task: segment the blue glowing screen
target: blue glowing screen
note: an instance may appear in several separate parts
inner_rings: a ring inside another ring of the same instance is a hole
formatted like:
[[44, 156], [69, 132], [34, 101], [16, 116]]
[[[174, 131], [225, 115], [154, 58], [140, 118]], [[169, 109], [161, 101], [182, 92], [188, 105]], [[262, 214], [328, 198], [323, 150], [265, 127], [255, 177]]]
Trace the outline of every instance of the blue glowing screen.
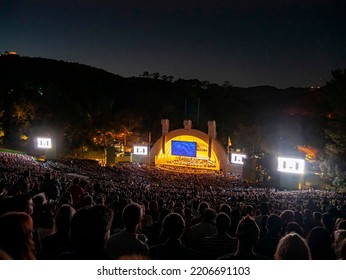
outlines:
[[172, 144], [172, 150], [171, 154], [177, 156], [196, 157], [196, 150], [197, 144], [196, 142], [178, 141], [174, 141], [173, 139]]

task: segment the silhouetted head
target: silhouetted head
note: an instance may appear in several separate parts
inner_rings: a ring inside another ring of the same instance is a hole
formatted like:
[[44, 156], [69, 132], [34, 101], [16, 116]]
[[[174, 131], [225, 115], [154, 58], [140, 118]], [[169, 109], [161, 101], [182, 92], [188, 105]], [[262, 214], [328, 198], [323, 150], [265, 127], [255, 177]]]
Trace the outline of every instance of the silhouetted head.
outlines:
[[248, 215], [248, 216], [243, 217], [239, 222], [238, 227], [237, 225], [236, 236], [237, 238], [240, 243], [245, 244], [249, 246], [254, 246], [258, 241], [260, 231], [253, 217], [252, 217]]
[[274, 257], [277, 260], [310, 260], [311, 256], [309, 248], [305, 241], [299, 234], [295, 233], [290, 233], [280, 239], [279, 243], [278, 243]]
[[143, 210], [141, 206], [139, 204], [135, 203], [130, 203], [132, 204], [129, 204], [123, 209], [122, 216], [125, 229], [129, 231], [135, 231], [138, 226], [141, 222], [143, 215]]
[[72, 219], [71, 230], [71, 238], [76, 251], [80, 251], [97, 250], [103, 248], [106, 241], [109, 238], [111, 225], [113, 217], [113, 213], [111, 209], [105, 206], [101, 205], [94, 205], [96, 206], [88, 207], [90, 206], [83, 207], [77, 210]]
[[216, 226], [218, 230], [218, 233], [221, 234], [227, 233], [228, 229], [229, 229], [231, 224], [231, 220], [227, 214], [223, 212], [222, 212], [217, 215], [215, 220], [216, 222]]
[[183, 218], [180, 214], [176, 213], [169, 213], [163, 220], [163, 224], [162, 229], [164, 236], [165, 236], [169, 239], [175, 240], [180, 239], [185, 229], [185, 222]]

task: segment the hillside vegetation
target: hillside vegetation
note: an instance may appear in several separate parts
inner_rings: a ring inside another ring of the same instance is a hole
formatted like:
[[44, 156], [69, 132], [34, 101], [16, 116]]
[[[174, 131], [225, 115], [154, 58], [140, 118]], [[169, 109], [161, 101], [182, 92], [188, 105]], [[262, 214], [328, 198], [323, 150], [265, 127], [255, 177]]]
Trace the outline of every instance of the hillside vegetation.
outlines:
[[128, 132], [127, 146], [136, 141], [148, 141], [149, 131], [153, 142], [161, 136], [161, 119], [170, 119], [170, 130], [182, 128], [184, 119], [191, 119], [194, 128], [207, 132], [207, 121], [216, 120], [218, 138], [225, 146], [230, 136], [234, 147], [252, 152], [259, 151], [274, 151], [283, 146], [292, 147], [298, 145], [311, 145], [323, 148], [323, 130], [324, 116], [329, 109], [325, 102], [323, 89], [315, 91], [305, 88], [294, 88], [280, 89], [270, 86], [262, 86], [247, 88], [234, 87], [228, 82], [222, 85], [212, 84], [207, 81], [176, 79], [159, 74], [125, 78], [90, 66], [48, 59], [3, 55], [0, 59], [1, 74], [0, 79], [0, 120], [3, 133], [2, 145], [9, 148], [16, 148], [26, 146], [34, 136], [40, 133], [53, 134], [61, 141], [66, 150], [79, 149], [83, 146], [96, 145], [92, 139], [108, 131], [116, 133]]

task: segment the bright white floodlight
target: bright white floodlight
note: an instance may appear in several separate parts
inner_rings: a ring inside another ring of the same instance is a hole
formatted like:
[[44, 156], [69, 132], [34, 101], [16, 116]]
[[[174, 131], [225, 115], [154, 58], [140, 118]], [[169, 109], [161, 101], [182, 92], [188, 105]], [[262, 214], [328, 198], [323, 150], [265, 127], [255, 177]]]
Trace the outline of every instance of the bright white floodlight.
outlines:
[[52, 148], [51, 138], [37, 138], [37, 147], [39, 148], [48, 149]]
[[239, 164], [243, 165], [244, 163], [244, 161], [243, 160], [247, 157], [245, 156], [247, 155], [243, 154], [232, 153], [231, 156], [231, 163], [235, 164]]
[[145, 146], [134, 145], [133, 150], [133, 154], [138, 155], [148, 155], [148, 148], [149, 147]]
[[304, 174], [305, 164], [305, 160], [303, 159], [292, 158], [278, 157], [278, 171], [282, 172], [300, 174]]

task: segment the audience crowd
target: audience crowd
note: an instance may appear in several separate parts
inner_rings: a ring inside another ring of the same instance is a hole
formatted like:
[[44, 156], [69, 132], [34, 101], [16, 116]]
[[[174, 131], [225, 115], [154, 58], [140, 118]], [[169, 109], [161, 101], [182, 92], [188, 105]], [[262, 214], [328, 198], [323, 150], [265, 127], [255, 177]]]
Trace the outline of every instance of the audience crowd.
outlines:
[[214, 173], [175, 172], [157, 167], [133, 163], [122, 163], [112, 167], [101, 167], [96, 161], [82, 160], [60, 160], [40, 162], [25, 154], [0, 152], [0, 259], [39, 260], [88, 259], [92, 260], [115, 259], [192, 260], [204, 259], [215, 260], [221, 259], [264, 260], [290, 259], [303, 260], [329, 260], [346, 259], [346, 193], [321, 190], [280, 191], [243, 182], [239, 176]]

